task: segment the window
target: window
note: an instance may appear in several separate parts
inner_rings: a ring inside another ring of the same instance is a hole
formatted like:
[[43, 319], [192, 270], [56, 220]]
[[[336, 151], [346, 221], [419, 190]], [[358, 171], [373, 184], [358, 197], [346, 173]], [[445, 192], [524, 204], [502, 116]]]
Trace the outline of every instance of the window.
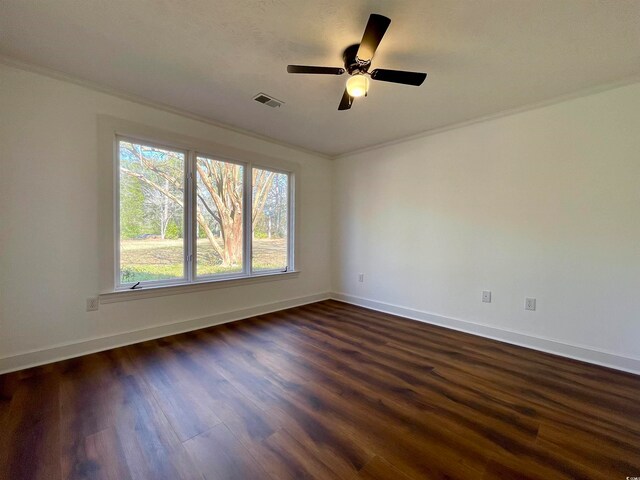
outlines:
[[117, 135], [116, 140], [117, 163], [116, 234], [116, 289], [136, 289], [148, 286], [165, 286], [213, 281], [287, 272], [293, 268], [292, 219], [293, 173], [248, 162], [243, 162], [201, 153], [195, 148], [181, 148]]
[[184, 259], [187, 248], [185, 230], [185, 153], [148, 145], [144, 145], [125, 140], [119, 140], [120, 182], [119, 210], [120, 214], [119, 243], [119, 283], [125, 285], [140, 282], [168, 282], [184, 280], [186, 275]]
[[288, 224], [289, 204], [288, 200], [289, 178], [287, 174], [254, 167], [252, 174], [252, 196], [253, 214], [252, 227], [253, 231], [252, 254], [252, 267], [254, 271], [267, 270], [286, 270], [288, 263], [287, 251], [288, 237]]
[[197, 197], [196, 250], [196, 274], [200, 277], [212, 276], [223, 273], [239, 273], [243, 271], [243, 250], [244, 246], [243, 235], [244, 199], [244, 169], [242, 165], [221, 161], [199, 155], [196, 160], [197, 176], [196, 193]]

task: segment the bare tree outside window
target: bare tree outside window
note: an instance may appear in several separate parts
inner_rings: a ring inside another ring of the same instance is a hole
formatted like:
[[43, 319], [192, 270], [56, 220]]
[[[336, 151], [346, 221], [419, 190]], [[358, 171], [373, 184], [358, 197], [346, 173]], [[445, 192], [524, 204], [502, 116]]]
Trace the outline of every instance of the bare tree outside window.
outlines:
[[120, 282], [125, 283], [152, 280], [164, 280], [184, 278], [184, 221], [184, 180], [185, 158], [184, 153], [122, 141], [119, 141], [120, 174]]
[[197, 272], [199, 276], [221, 273], [241, 272], [243, 267], [242, 257], [243, 235], [243, 196], [244, 170], [243, 166], [199, 156], [196, 163], [197, 175], [197, 207], [196, 211], [199, 235], [204, 237], [204, 242], [198, 237], [197, 260]]
[[[185, 163], [187, 159], [184, 153], [123, 140], [118, 141], [120, 170], [120, 283], [127, 284], [142, 281], [185, 279]], [[244, 216], [247, 209], [244, 203], [245, 169], [243, 165], [197, 155], [193, 165], [195, 184], [195, 213], [194, 232], [196, 247], [195, 270], [198, 277], [243, 272]], [[254, 167], [251, 172], [252, 200], [251, 218], [252, 228], [252, 269], [257, 270], [283, 270], [287, 267], [288, 213], [288, 175]]]
[[263, 169], [253, 168], [253, 183], [253, 245], [252, 266], [253, 270], [286, 270], [288, 258], [287, 252], [288, 236], [289, 175], [282, 173], [278, 173]]

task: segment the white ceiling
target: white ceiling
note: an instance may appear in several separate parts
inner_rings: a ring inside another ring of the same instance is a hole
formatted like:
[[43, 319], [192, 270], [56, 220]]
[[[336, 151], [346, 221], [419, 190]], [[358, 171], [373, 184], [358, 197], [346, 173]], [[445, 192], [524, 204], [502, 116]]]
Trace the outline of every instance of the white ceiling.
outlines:
[[[73, 76], [325, 154], [334, 155], [452, 124], [539, 102], [597, 85], [613, 82], [640, 73], [640, 0], [423, 0], [399, 1], [328, 0], [3, 0], [0, 4], [0, 53], [18, 60], [54, 69]], [[373, 67], [425, 71], [430, 75], [421, 88], [373, 82], [367, 99], [357, 99], [351, 111], [337, 111], [346, 77], [286, 74], [287, 63], [340, 66], [342, 49], [359, 41], [370, 12], [387, 15], [393, 20], [373, 62]], [[272, 109], [251, 100], [260, 91], [287, 102], [281, 109]]]

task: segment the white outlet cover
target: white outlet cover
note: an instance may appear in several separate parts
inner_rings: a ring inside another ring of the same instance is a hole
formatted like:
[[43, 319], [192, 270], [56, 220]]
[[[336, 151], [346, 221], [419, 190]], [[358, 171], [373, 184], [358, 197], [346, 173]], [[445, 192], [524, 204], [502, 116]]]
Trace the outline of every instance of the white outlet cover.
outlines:
[[485, 303], [491, 303], [491, 291], [483, 291], [482, 294], [482, 302]]
[[525, 310], [534, 311], [536, 310], [536, 299], [534, 298], [526, 298], [525, 303]]
[[97, 311], [99, 306], [99, 301], [98, 297], [91, 297], [86, 299], [86, 311]]

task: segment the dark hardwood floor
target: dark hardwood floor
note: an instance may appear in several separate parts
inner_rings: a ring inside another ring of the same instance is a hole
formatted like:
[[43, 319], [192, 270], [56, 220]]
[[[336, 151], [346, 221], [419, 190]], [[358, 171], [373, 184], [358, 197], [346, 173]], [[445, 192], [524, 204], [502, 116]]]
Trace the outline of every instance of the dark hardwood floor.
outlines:
[[640, 377], [635, 376], [331, 301], [326, 301], [233, 323], [0, 376], [0, 476], [3, 480], [40, 479], [272, 479], [521, 479], [619, 479], [640, 474]]

